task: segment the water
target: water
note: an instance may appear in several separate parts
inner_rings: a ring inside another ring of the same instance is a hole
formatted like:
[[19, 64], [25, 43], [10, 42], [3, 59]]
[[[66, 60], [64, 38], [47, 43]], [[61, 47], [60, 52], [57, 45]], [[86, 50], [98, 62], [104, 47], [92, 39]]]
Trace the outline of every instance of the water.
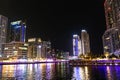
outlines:
[[74, 66], [69, 66], [68, 63], [49, 63], [45, 64], [47, 63], [43, 63], [41, 64], [25, 64], [9, 65], [0, 65], [0, 80], [120, 80], [120, 66], [80, 66], [72, 67]]

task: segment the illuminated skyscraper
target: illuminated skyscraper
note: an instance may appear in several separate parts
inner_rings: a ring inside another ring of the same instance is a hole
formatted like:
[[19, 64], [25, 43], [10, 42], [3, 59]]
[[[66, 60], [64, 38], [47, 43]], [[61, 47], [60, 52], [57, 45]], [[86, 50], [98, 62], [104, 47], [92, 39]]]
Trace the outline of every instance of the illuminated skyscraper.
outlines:
[[25, 42], [26, 34], [26, 26], [25, 22], [24, 22], [20, 20], [21, 21], [17, 21], [11, 22], [10, 27], [9, 41], [9, 42], [14, 41]]
[[88, 55], [89, 52], [90, 54], [90, 44], [89, 35], [86, 30], [82, 30], [81, 33], [81, 50], [83, 55]]
[[120, 1], [118, 0], [105, 0], [104, 6], [105, 10], [106, 21], [107, 29], [110, 29], [114, 27], [119, 27], [120, 29]]
[[81, 55], [86, 55], [87, 56], [90, 52], [90, 44], [89, 35], [86, 30], [82, 30], [80, 36], [80, 38], [77, 34], [73, 35], [73, 56], [77, 56], [77, 57]]
[[2, 44], [6, 42], [6, 39], [7, 35], [6, 37], [7, 33], [7, 29], [8, 23], [8, 18], [2, 15], [0, 15], [0, 56], [3, 56], [1, 55], [2, 49]]
[[103, 38], [103, 40], [104, 54], [106, 52], [110, 53], [111, 56], [111, 54], [120, 55], [120, 1], [118, 0], [105, 0], [104, 6], [105, 8], [105, 13], [106, 21], [107, 29], [104, 34], [102, 38]]
[[80, 49], [81, 47], [80, 42], [81, 44], [79, 36], [76, 34], [74, 35], [73, 36], [73, 56], [79, 56], [80, 54]]

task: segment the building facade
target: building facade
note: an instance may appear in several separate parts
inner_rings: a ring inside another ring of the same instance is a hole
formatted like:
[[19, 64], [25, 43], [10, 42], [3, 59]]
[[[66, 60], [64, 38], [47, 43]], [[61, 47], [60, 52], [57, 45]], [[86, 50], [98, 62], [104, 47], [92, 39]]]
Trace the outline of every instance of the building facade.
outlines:
[[41, 58], [45, 59], [50, 58], [51, 54], [50, 52], [51, 50], [51, 42], [49, 41], [42, 41], [41, 51], [42, 53], [41, 54]]
[[86, 30], [82, 30], [81, 33], [81, 53], [84, 55], [88, 55], [90, 52], [90, 44], [89, 35]]
[[25, 42], [26, 34], [26, 26], [25, 22], [24, 22], [20, 20], [19, 21], [15, 21], [10, 23], [10, 27], [9, 31], [10, 29], [9, 34], [9, 40], [8, 38], [9, 41], [8, 42], [14, 41]]
[[0, 58], [2, 55], [2, 44], [6, 43], [7, 33], [8, 20], [8, 18], [2, 15], [0, 15]]
[[29, 39], [28, 40], [29, 45], [28, 52], [28, 58], [36, 58], [40, 59], [41, 58], [45, 59], [49, 57], [51, 49], [51, 42], [49, 41], [42, 41], [41, 38], [31, 38]]
[[81, 52], [81, 44], [80, 37], [76, 34], [74, 34], [73, 37], [73, 56], [79, 56]]
[[41, 42], [42, 44], [41, 38], [29, 38], [28, 41], [29, 46], [28, 49], [28, 58], [40, 58], [41, 56], [40, 57], [41, 53]]
[[107, 29], [103, 35], [102, 38], [103, 39], [103, 43], [104, 53], [108, 52], [110, 55], [113, 54], [118, 55], [116, 56], [120, 55], [120, 1], [118, 0], [105, 0], [104, 6], [105, 10], [106, 23]]
[[28, 45], [27, 43], [21, 42], [13, 42], [15, 41], [8, 43], [4, 43], [3, 45], [3, 49], [2, 50], [4, 51], [2, 51], [4, 55], [2, 56], [8, 58], [21, 59], [27, 59]]

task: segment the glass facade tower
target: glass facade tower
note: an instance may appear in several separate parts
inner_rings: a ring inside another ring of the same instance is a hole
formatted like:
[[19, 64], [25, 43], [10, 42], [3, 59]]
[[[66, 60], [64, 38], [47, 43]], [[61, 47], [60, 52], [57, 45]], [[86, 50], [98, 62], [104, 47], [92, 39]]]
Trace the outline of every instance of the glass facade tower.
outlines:
[[11, 22], [10, 27], [10, 33], [9, 38], [9, 42], [14, 41], [25, 42], [26, 34], [26, 26], [25, 22], [24, 22], [20, 20], [21, 21], [17, 21]]

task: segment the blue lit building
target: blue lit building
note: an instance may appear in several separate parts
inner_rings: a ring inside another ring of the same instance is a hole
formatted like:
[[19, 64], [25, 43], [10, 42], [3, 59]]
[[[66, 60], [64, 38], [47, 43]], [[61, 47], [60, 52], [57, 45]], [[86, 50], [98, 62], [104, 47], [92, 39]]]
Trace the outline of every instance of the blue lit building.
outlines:
[[73, 34], [73, 56], [79, 56], [79, 36], [75, 34], [74, 36]]
[[17, 21], [11, 22], [10, 27], [9, 41], [10, 43], [12, 41], [25, 42], [26, 34], [26, 26], [25, 22], [24, 22], [20, 20], [21, 21]]
[[89, 35], [86, 30], [82, 30], [81, 33], [81, 34], [79, 37], [77, 34], [73, 35], [73, 56], [79, 57], [81, 55], [85, 55], [85, 56], [89, 55], [90, 51], [90, 44]]

